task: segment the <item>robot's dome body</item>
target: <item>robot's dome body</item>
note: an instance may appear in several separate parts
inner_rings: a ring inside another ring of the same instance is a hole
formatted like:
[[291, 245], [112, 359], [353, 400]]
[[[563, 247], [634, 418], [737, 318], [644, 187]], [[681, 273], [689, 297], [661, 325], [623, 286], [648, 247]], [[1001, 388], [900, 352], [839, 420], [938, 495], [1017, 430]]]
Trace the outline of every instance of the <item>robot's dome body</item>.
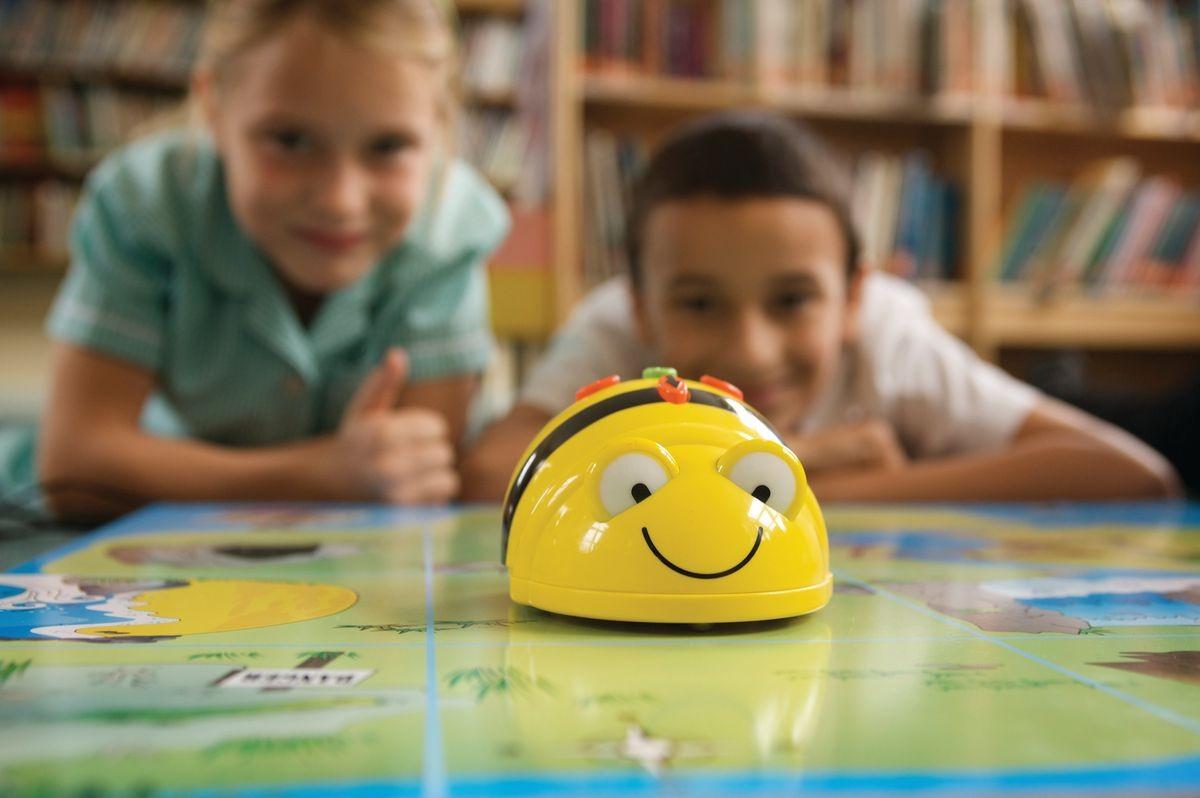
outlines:
[[827, 604], [832, 590], [825, 525], [799, 462], [766, 421], [742, 402], [738, 389], [708, 376], [697, 382], [676, 379], [673, 370], [648, 371], [642, 379], [621, 383], [613, 376], [579, 391], [576, 402], [548, 423], [526, 451], [512, 479], [505, 504], [503, 554], [509, 573], [512, 600], [553, 612], [593, 618], [654, 622], [712, 623], [789, 617], [814, 611]]

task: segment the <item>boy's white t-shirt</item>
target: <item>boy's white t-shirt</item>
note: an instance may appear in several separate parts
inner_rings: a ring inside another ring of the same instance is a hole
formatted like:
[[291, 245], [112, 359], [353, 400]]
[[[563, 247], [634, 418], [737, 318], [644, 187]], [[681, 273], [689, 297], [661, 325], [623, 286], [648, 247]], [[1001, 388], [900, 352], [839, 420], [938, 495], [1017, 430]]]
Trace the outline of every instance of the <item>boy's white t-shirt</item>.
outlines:
[[[1039, 392], [976, 356], [965, 344], [939, 326], [930, 313], [929, 301], [917, 288], [891, 275], [872, 273], [865, 278], [860, 312], [858, 341], [845, 349], [835, 378], [806, 421], [802, 431], [811, 432], [869, 419], [890, 421], [910, 457], [926, 458], [998, 449], [1008, 443], [1040, 398]], [[637, 336], [626, 278], [615, 278], [597, 287], [578, 305], [529, 376], [518, 401], [556, 414], [572, 403], [576, 389], [604, 376], [615, 373], [626, 379], [639, 376], [644, 367], [665, 365]]]

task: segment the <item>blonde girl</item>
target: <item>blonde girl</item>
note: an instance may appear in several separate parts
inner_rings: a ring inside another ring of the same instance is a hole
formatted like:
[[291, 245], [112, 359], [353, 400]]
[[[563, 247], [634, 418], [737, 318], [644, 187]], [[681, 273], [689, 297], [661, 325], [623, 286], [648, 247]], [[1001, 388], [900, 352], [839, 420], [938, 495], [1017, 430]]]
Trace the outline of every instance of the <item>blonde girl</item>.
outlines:
[[420, 503], [447, 501], [458, 492], [455, 451], [473, 389], [489, 352], [484, 261], [508, 231], [507, 211], [492, 189], [449, 152], [456, 56], [455, 31], [446, 6], [432, 0], [220, 0], [212, 3], [190, 95], [203, 125], [201, 136], [173, 130], [145, 138], [110, 156], [90, 177], [72, 230], [72, 267], [49, 316], [48, 330], [56, 342], [52, 385], [35, 462], [43, 500], [62, 518], [107, 516], [150, 500], [350, 500]]

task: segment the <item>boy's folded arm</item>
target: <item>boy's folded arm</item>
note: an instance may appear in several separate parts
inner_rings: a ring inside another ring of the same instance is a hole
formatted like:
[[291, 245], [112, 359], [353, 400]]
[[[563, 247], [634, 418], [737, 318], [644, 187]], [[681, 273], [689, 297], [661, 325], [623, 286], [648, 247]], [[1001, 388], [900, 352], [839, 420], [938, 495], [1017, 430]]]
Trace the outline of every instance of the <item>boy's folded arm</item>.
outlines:
[[851, 470], [888, 470], [902, 467], [908, 463], [908, 457], [893, 426], [883, 419], [869, 419], [862, 421], [838, 425], [816, 432], [785, 435], [784, 440], [801, 461], [808, 475]]
[[813, 476], [812, 483], [815, 494], [822, 500], [885, 501], [1107, 499], [1166, 498], [1180, 495], [1178, 478], [1164, 458], [1133, 436], [1055, 400], [1040, 399], [1006, 448], [992, 451], [920, 461], [899, 469], [844, 472]]
[[540, 430], [553, 416], [545, 410], [532, 404], [518, 403], [504, 418], [487, 428], [464, 458], [461, 466], [462, 498], [468, 501], [503, 501], [508, 483], [521, 455]]

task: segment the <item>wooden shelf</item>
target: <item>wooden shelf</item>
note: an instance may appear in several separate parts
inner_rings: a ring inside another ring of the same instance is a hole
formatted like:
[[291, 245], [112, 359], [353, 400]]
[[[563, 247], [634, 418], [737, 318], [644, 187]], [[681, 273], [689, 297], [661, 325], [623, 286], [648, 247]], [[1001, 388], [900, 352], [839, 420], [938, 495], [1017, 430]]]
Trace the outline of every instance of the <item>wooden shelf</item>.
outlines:
[[984, 325], [988, 339], [996, 346], [1021, 347], [1081, 347], [1115, 349], [1183, 349], [1200, 348], [1200, 299], [1161, 294], [1107, 296], [1090, 296], [1078, 291], [1054, 297], [1044, 302], [1035, 302], [1028, 287], [997, 286], [989, 288], [985, 300]]
[[1200, 143], [1200, 111], [1164, 107], [1160, 108], [1138, 107], [1107, 113], [1088, 106], [1071, 106], [1036, 100], [1010, 99], [1003, 102], [1001, 117], [1002, 125], [1006, 130], [1108, 137], [1123, 139], [1174, 142]]
[[524, 14], [525, 8], [525, 0], [455, 0], [456, 9], [460, 15], [489, 15], [520, 16]]
[[968, 98], [930, 98], [832, 90], [758, 86], [752, 83], [726, 80], [702, 80], [652, 76], [599, 73], [584, 75], [584, 100], [590, 104], [695, 111], [712, 111], [745, 107], [767, 107], [788, 113], [822, 118], [894, 123], [899, 122], [962, 125], [969, 124], [972, 118], [972, 101]]
[[0, 82], [49, 83], [75, 82], [86, 83], [113, 84], [128, 88], [138, 88], [152, 91], [179, 94], [186, 90], [189, 76], [111, 68], [94, 68], [67, 66], [41, 65], [34, 67], [21, 67], [0, 63]]
[[869, 92], [823, 89], [808, 89], [777, 87], [768, 87], [759, 92], [759, 100], [770, 107], [789, 113], [813, 117], [887, 123], [901, 122], [942, 125], [969, 125], [975, 112], [972, 98], [964, 96], [931, 97], [898, 95], [880, 92]]
[[93, 157], [81, 157], [77, 159], [60, 159], [43, 155], [32, 157], [18, 156], [8, 153], [0, 153], [0, 175], [5, 176], [33, 178], [55, 177], [81, 181], [99, 160]]
[[668, 110], [711, 111], [754, 105], [759, 101], [759, 95], [752, 85], [734, 81], [700, 80], [630, 75], [587, 74], [583, 81], [583, 98], [589, 103]]
[[518, 101], [515, 90], [506, 90], [494, 92], [482, 91], [468, 87], [463, 90], [463, 99], [466, 104], [471, 105], [509, 109], [516, 108]]
[[35, 248], [26, 246], [5, 245], [0, 247], [0, 274], [6, 275], [23, 274], [54, 275], [61, 276], [67, 268], [69, 258], [65, 255], [48, 255]]
[[589, 104], [697, 111], [711, 111], [750, 106], [766, 107], [789, 113], [815, 117], [883, 123], [905, 122], [923, 124], [967, 126], [975, 122], [997, 124], [1005, 130], [1112, 137], [1136, 140], [1200, 142], [1200, 110], [1138, 107], [1107, 113], [1088, 106], [1065, 105], [1041, 100], [1007, 99], [991, 106], [973, 95], [915, 96], [814, 87], [794, 87], [717, 79], [688, 79], [653, 75], [585, 72], [583, 78], [583, 98]]
[[962, 283], [936, 282], [917, 282], [918, 287], [922, 289], [930, 299], [932, 314], [939, 324], [955, 335], [961, 337], [966, 337], [970, 331], [968, 320], [966, 297], [966, 288]]

